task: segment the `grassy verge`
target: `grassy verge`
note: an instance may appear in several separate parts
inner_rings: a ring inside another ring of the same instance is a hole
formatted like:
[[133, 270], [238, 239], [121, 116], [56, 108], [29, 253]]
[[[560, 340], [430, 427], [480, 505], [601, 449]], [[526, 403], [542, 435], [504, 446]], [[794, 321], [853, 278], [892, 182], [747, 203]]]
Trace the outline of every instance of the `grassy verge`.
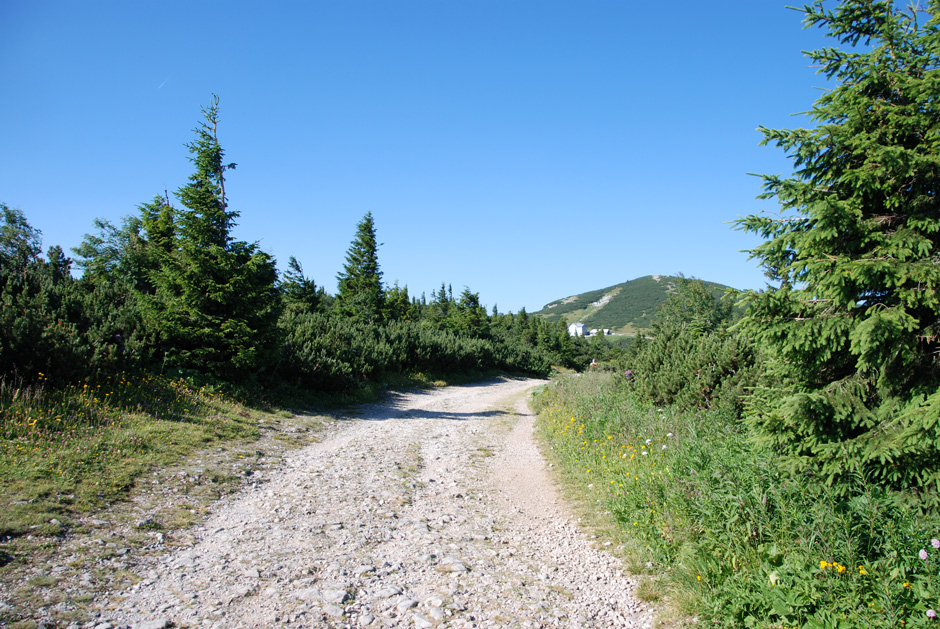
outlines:
[[927, 627], [940, 624], [930, 611], [940, 608], [940, 520], [900, 494], [883, 491], [860, 480], [853, 497], [839, 500], [818, 478], [785, 476], [774, 467], [772, 454], [755, 445], [738, 419], [724, 414], [645, 406], [635, 401], [621, 379], [611, 374], [586, 374], [582, 377], [562, 377], [536, 395], [540, 432], [568, 481], [600, 512], [608, 511], [628, 543], [635, 565], [654, 564], [660, 574], [644, 588], [649, 596], [667, 593], [676, 618], [697, 618], [701, 625], [723, 627]]
[[42, 379], [36, 386], [24, 387], [0, 381], [0, 625], [27, 628], [45, 622], [60, 626], [93, 619], [102, 597], [112, 597], [118, 605], [121, 591], [138, 580], [132, 568], [140, 553], [159, 553], [192, 542], [187, 527], [201, 520], [216, 499], [275, 470], [286, 453], [315, 441], [319, 432], [333, 420], [328, 412], [377, 399], [388, 389], [424, 388], [474, 382], [496, 374], [483, 373], [452, 376], [418, 373], [364, 385], [343, 395], [327, 395], [284, 388], [264, 391], [237, 390], [224, 394], [209, 386], [196, 386], [187, 380], [127, 375], [92, 385], [53, 386]]
[[243, 444], [259, 439], [259, 426], [293, 415], [294, 409], [331, 408], [376, 400], [386, 389], [421, 388], [470, 383], [496, 375], [489, 373], [446, 375], [422, 373], [397, 375], [383, 383], [365, 383], [359, 389], [342, 395], [326, 395], [287, 389], [267, 392], [264, 399], [243, 390], [227, 396], [208, 386], [197, 387], [186, 381], [149, 376], [123, 375], [100, 383], [53, 387], [41, 378], [38, 385], [25, 388], [0, 380], [0, 515], [0, 540], [27, 534], [60, 534], [74, 518], [126, 498], [133, 485], [145, 474], [175, 464], [203, 450]]
[[0, 512], [0, 537], [18, 536], [28, 532], [51, 535], [68, 526], [71, 518], [125, 497], [137, 478], [151, 469], [176, 462], [193, 451], [220, 443], [257, 438], [259, 421], [266, 413], [238, 404], [208, 388], [195, 389], [184, 382], [150, 377], [123, 376], [95, 385], [75, 385], [56, 389], [44, 383], [26, 389], [0, 383], [0, 481], [4, 508]]

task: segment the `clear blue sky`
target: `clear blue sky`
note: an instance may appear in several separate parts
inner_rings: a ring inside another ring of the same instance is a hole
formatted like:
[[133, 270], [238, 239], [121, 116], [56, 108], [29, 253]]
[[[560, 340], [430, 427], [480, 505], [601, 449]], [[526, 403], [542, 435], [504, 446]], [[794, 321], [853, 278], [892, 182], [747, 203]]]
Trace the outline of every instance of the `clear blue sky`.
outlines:
[[0, 11], [0, 201], [21, 209], [48, 245], [77, 246], [97, 216], [116, 222], [153, 196], [182, 187], [191, 171], [186, 147], [213, 92], [221, 98], [220, 142], [237, 168], [226, 181], [230, 205], [241, 213], [235, 235], [273, 253], [282, 269], [292, 254], [315, 281], [332, 293], [357, 223], [370, 210], [381, 242], [379, 258], [387, 285], [397, 280], [416, 296], [449, 282], [457, 293], [467, 286], [501, 311], [536, 310], [552, 300], [651, 274], [684, 274], [743, 288], [762, 288], [763, 273], [742, 251], [758, 242], [727, 224], [738, 216], [776, 208], [774, 201], [757, 201], [761, 182], [747, 173], [788, 173], [791, 166], [780, 149], [759, 146], [758, 126], [793, 127], [808, 124], [795, 114], [809, 109], [824, 82], [801, 53], [824, 42], [821, 32], [802, 30], [801, 14], [785, 8], [785, 0], [635, 2], [620, 0], [354, 0], [278, 2], [3, 0]]

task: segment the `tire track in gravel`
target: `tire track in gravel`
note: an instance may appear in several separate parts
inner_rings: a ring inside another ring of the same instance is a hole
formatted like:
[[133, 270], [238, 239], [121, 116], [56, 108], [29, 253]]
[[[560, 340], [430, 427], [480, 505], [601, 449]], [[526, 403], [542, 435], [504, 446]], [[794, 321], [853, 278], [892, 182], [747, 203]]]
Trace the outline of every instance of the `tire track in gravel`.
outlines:
[[541, 380], [506, 379], [486, 383], [390, 396], [385, 403], [361, 407], [357, 416], [335, 423], [322, 441], [294, 452], [261, 483], [219, 502], [202, 526], [193, 531], [193, 545], [153, 559], [139, 569], [143, 577], [113, 608], [103, 610], [98, 623], [152, 629], [166, 627], [509, 627], [651, 627], [654, 613], [633, 598], [634, 582], [623, 574], [619, 560], [593, 547], [558, 500], [532, 438], [533, 417], [525, 406], [528, 394]]

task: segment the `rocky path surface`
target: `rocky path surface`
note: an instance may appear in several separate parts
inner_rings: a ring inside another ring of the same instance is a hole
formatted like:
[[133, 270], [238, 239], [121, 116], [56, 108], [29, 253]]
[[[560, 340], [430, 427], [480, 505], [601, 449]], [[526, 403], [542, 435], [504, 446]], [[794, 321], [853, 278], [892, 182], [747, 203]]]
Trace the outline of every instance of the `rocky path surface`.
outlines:
[[95, 627], [195, 627], [652, 627], [654, 613], [633, 597], [634, 582], [622, 572], [619, 560], [592, 544], [556, 497], [532, 438], [533, 418], [525, 404], [536, 380], [506, 379], [495, 382], [396, 395], [384, 404], [362, 407], [358, 416], [333, 423], [321, 442], [294, 451], [261, 481], [219, 502], [204, 523], [192, 531], [192, 544], [145, 560], [135, 567], [143, 579], [120, 596], [105, 602]]

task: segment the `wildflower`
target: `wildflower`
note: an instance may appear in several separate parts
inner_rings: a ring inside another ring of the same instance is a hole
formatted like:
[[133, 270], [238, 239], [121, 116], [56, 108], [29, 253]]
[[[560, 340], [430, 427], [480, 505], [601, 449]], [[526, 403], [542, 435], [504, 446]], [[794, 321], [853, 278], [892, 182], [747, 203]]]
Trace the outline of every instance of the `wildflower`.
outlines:
[[858, 568], [861, 575], [866, 575], [868, 574], [866, 570], [865, 570], [863, 566], [859, 566]]
[[667, 448], [667, 446], [665, 445], [664, 446], [663, 444], [662, 449], [664, 452]]
[[912, 585], [908, 582], [904, 582], [902, 585], [902, 587], [906, 588], [910, 588], [911, 586]]
[[649, 445], [653, 442], [652, 441], [651, 439], [647, 439], [645, 443], [648, 445]]
[[928, 618], [933, 618], [937, 616], [936, 611], [932, 609], [927, 609], [926, 614]]
[[920, 559], [924, 561], [927, 561], [928, 557], [927, 551], [925, 549], [921, 549], [918, 554]]
[[940, 549], [940, 539], [931, 539], [931, 545], [936, 549]]
[[828, 565], [829, 565], [827, 561], [821, 560], [820, 563], [820, 570], [825, 570]]
[[666, 436], [670, 438], [674, 436], [673, 433], [669, 432]]

